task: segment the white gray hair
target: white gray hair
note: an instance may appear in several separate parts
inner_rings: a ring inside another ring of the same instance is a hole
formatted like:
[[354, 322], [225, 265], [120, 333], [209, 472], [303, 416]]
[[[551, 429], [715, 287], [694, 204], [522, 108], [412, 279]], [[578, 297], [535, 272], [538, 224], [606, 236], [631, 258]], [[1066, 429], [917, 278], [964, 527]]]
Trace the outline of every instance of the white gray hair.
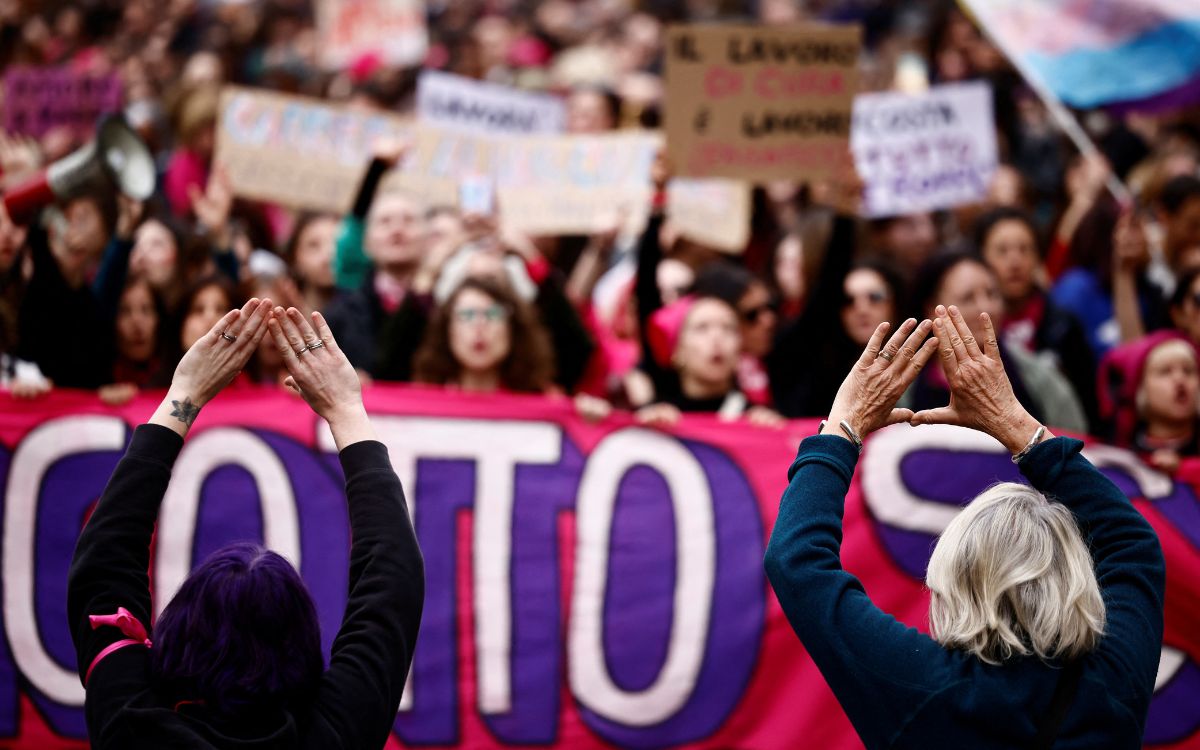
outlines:
[[998, 483], [983, 492], [952, 520], [939, 539], [929, 562], [925, 581], [931, 593], [929, 618], [933, 638], [947, 648], [966, 650], [987, 663], [998, 664], [1014, 656], [1035, 654], [1042, 659], [1074, 658], [1094, 649], [1105, 631], [1105, 608], [1089, 553], [1070, 509], [1022, 483]]

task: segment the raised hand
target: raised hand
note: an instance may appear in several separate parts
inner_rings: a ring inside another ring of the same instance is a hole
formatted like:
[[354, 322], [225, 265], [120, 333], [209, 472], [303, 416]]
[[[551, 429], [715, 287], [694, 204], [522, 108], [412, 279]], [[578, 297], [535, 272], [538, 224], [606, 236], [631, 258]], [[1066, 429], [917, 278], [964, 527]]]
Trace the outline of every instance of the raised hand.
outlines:
[[335, 418], [340, 413], [362, 408], [361, 387], [357, 373], [337, 344], [326, 322], [319, 312], [312, 313], [312, 325], [298, 309], [276, 307], [269, 324], [272, 335], [290, 375], [283, 384], [300, 395], [317, 414], [328, 420]]
[[390, 168], [394, 168], [402, 162], [411, 148], [411, 143], [403, 138], [387, 136], [376, 139], [372, 146], [372, 153], [373, 157], [382, 161]]
[[1140, 217], [1133, 210], [1125, 210], [1121, 215], [1114, 230], [1113, 253], [1113, 267], [1115, 271], [1131, 274], [1135, 274], [1149, 261], [1149, 246], [1144, 224]]
[[27, 136], [9, 135], [5, 130], [0, 130], [0, 176], [22, 178], [26, 173], [37, 169], [41, 164], [43, 159], [40, 148], [35, 140]]
[[857, 216], [861, 211], [865, 183], [857, 171], [853, 154], [848, 150], [841, 154], [835, 162], [835, 166], [828, 178], [811, 185], [812, 199], [814, 203], [826, 205], [849, 216]]
[[682, 417], [680, 410], [674, 405], [667, 403], [655, 403], [639, 408], [634, 415], [635, 421], [640, 424], [658, 427], [668, 427], [677, 424]]
[[840, 435], [839, 425], [844, 419], [861, 438], [874, 430], [884, 426], [910, 420], [914, 414], [909, 409], [895, 408], [895, 404], [931, 358], [937, 345], [937, 339], [926, 339], [931, 329], [930, 321], [926, 320], [919, 323], [914, 319], [907, 319], [883, 347], [883, 340], [891, 325], [887, 322], [881, 323], [872, 336], [862, 354], [840, 387], [831, 410], [826, 431]]
[[972, 334], [966, 320], [956, 306], [945, 307], [939, 305], [936, 310], [935, 331], [939, 343], [941, 364], [951, 389], [950, 405], [916, 413], [911, 420], [913, 425], [937, 423], [959, 425], [979, 430], [993, 436], [1014, 453], [1021, 450], [1038, 429], [1039, 424], [1017, 400], [1001, 359], [997, 338], [990, 316], [983, 312], [980, 317], [985, 337], [982, 347]]
[[249, 300], [243, 308], [230, 311], [187, 351], [177, 366], [167, 395], [149, 422], [167, 427], [185, 436], [203, 406], [239, 374], [268, 330], [266, 323], [273, 303], [268, 299], [254, 299]]
[[144, 213], [145, 203], [121, 194], [117, 194], [118, 215], [115, 233], [117, 237], [123, 240], [131, 240], [135, 230]]
[[216, 246], [223, 249], [230, 245], [229, 228], [234, 196], [232, 185], [228, 172], [223, 165], [217, 165], [212, 174], [204, 191], [193, 185], [188, 188], [189, 198], [198, 223], [204, 227]]
[[242, 309], [230, 311], [189, 349], [178, 364], [172, 380], [171, 390], [180, 392], [188, 401], [190, 405], [180, 407], [182, 411], [198, 410], [238, 375], [256, 349], [267, 330], [266, 323], [272, 304], [269, 299], [260, 300], [256, 298], [249, 300]]

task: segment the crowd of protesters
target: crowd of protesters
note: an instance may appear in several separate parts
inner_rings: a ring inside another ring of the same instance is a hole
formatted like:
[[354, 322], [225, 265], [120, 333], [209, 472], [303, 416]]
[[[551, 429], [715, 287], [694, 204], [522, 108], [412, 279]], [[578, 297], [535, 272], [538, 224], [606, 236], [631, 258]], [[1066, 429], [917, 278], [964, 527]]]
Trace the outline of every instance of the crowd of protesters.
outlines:
[[[412, 112], [417, 69], [395, 69], [366, 54], [342, 73], [321, 71], [310, 2], [300, 0], [230, 3], [93, 0], [73, 3], [0, 2], [0, 71], [24, 64], [121, 76], [127, 118], [157, 156], [159, 190], [143, 204], [109, 192], [85, 194], [50, 207], [25, 226], [0, 211], [0, 385], [30, 399], [56, 388], [96, 389], [108, 403], [124, 403], [142, 389], [165, 387], [181, 355], [228, 310], [255, 296], [322, 314], [364, 381], [415, 382], [474, 392], [516, 392], [568, 397], [592, 420], [624, 408], [649, 424], [670, 424], [692, 411], [771, 426], [793, 417], [826, 416], [840, 381], [880, 321], [932, 317], [936, 304], [956, 304], [969, 322], [986, 310], [1002, 332], [1001, 351], [1019, 401], [1042, 423], [1134, 448], [1164, 470], [1200, 451], [1200, 107], [1153, 113], [1083, 113], [1101, 153], [1080, 156], [1056, 130], [1043, 106], [999, 53], [951, 2], [890, 3], [879, 0], [430, 0], [428, 68], [563, 96], [571, 134], [656, 126], [661, 119], [663, 35], [668, 23], [726, 19], [781, 24], [810, 18], [864, 24], [863, 83], [875, 91], [982, 78], [993, 86], [1001, 163], [984, 203], [940, 211], [865, 221], [841, 209], [859, 185], [850, 171], [816, 184], [777, 182], [755, 187], [750, 241], [740, 254], [723, 253], [681, 236], [661, 207], [670, 164], [654, 166], [655, 197], [645, 230], [633, 237], [616, 229], [595, 236], [527, 237], [500, 230], [497, 220], [378, 189], [404, 152], [401, 143], [379, 142], [348, 214], [304, 213], [235, 198], [225, 171], [213, 160], [220, 85], [234, 83], [320, 97], [369, 110]], [[0, 186], [8, 187], [90, 138], [89, 132], [57, 127], [38, 139], [0, 133]], [[916, 410], [946, 404], [949, 389], [940, 369], [928, 368], [900, 402]], [[287, 373], [269, 337], [239, 379], [247, 384], [280, 383]], [[1104, 187], [1111, 174], [1131, 186], [1138, 203], [1122, 207]]]

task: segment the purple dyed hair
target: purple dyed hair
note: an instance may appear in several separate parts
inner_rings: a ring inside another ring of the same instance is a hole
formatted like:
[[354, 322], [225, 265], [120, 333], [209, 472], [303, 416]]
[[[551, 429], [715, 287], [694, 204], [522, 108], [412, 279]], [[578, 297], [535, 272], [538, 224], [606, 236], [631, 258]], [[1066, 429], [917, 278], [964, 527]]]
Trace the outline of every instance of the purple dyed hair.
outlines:
[[213, 553], [191, 573], [156, 622], [153, 634], [152, 667], [157, 683], [173, 700], [202, 700], [209, 710], [226, 717], [244, 716], [249, 712], [306, 703], [315, 693], [324, 669], [319, 628], [313, 599], [294, 567], [283, 557], [253, 542], [234, 543]]

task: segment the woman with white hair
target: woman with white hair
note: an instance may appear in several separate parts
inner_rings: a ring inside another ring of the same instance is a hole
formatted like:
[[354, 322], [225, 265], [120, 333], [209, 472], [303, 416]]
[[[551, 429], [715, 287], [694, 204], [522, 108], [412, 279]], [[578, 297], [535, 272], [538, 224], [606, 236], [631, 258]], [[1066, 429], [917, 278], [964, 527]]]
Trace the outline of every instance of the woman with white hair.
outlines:
[[[1005, 373], [990, 317], [981, 314], [982, 348], [958, 309], [938, 306], [933, 324], [909, 319], [881, 349], [888, 324], [881, 324], [840, 389], [821, 434], [804, 440], [794, 463], [765, 559], [766, 572], [787, 617], [868, 748], [1051, 748], [1140, 748], [1160, 654], [1165, 568], [1156, 534], [1123, 494], [1080, 455], [1081, 441], [1053, 436], [1018, 403]], [[857, 579], [842, 569], [839, 557], [842, 510], [863, 438], [879, 426], [901, 422], [955, 424], [987, 432], [1010, 451], [1029, 484], [999, 483], [972, 501], [942, 533], [928, 565], [931, 636], [902, 624], [873, 605]], [[952, 393], [949, 406], [916, 413], [893, 405], [937, 349]]]

